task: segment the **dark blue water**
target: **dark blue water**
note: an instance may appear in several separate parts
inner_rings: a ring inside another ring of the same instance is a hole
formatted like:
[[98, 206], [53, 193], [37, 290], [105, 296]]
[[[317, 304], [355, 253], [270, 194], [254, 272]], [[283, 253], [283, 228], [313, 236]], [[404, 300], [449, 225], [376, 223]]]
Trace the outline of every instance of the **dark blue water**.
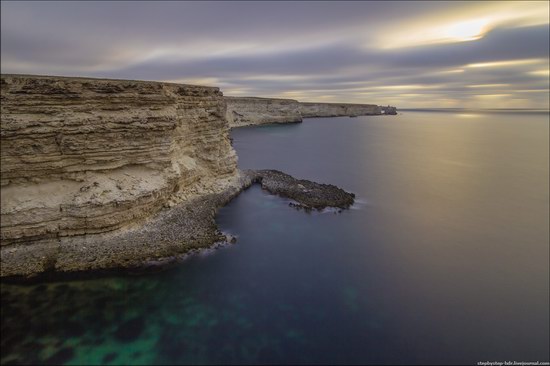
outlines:
[[356, 194], [359, 202], [351, 209], [338, 214], [330, 212], [308, 214], [288, 207], [288, 202], [252, 187], [220, 211], [217, 221], [223, 230], [238, 235], [238, 244], [189, 260], [168, 272], [140, 277], [117, 277], [30, 286], [2, 285], [2, 362], [63, 362], [69, 364], [294, 363], [348, 364], [407, 363], [475, 363], [488, 360], [547, 361], [549, 349], [549, 171], [548, 113], [406, 112], [397, 116], [344, 118], [306, 119], [303, 124], [244, 128], [232, 132], [241, 168], [277, 168], [297, 177], [336, 184]]

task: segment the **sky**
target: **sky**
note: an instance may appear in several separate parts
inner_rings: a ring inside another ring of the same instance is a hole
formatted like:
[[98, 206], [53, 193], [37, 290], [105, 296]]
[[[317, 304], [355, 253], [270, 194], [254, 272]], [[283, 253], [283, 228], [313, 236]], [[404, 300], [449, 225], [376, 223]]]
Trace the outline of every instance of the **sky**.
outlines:
[[1, 73], [15, 73], [167, 81], [220, 87], [225, 95], [291, 98], [306, 101], [388, 104], [403, 108], [532, 108], [549, 109], [549, 1], [426, 2], [322, 1], [287, 2], [249, 1], [198, 2], [184, 1], [57, 2], [1, 1]]

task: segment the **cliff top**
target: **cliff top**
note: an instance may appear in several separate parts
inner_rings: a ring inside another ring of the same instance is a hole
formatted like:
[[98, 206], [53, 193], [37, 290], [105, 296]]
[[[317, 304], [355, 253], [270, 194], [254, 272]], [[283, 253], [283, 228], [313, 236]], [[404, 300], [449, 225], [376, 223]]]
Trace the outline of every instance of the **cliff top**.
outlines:
[[220, 92], [218, 87], [198, 85], [186, 84], [169, 82], [157, 81], [142, 80], [120, 79], [103, 78], [83, 77], [62, 76], [48, 75], [41, 75], [19, 74], [6, 74], [2, 73], [0, 76], [2, 78], [23, 78], [46, 79], [51, 79], [55, 80], [57, 79], [65, 81], [79, 81], [102, 82], [113, 82], [136, 83], [142, 83], [155, 84], [170, 85], [187, 87], [211, 89], [211, 90]]

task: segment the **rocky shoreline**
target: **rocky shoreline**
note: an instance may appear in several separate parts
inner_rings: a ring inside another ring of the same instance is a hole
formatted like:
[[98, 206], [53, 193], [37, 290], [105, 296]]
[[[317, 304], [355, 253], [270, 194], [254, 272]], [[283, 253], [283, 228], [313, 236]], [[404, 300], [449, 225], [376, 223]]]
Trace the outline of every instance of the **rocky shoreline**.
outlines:
[[[296, 101], [255, 98], [225, 98], [219, 88], [159, 82], [27, 75], [1, 75], [0, 83], [1, 213], [0, 278], [25, 279], [30, 277], [158, 267], [181, 259], [190, 253], [234, 240], [218, 230], [215, 220], [217, 210], [255, 182], [271, 193], [294, 200], [289, 205], [307, 211], [334, 207], [341, 210], [353, 204], [354, 196], [334, 186], [296, 179], [281, 172], [272, 170], [240, 171], [237, 167], [237, 157], [229, 136], [231, 122], [246, 123], [252, 118], [257, 123], [301, 121], [300, 103]], [[319, 103], [319, 113], [379, 113], [378, 105], [331, 105]]]
[[15, 244], [3, 249], [1, 260], [2, 280], [19, 281], [27, 279], [56, 278], [69, 274], [90, 273], [100, 273], [124, 270], [135, 271], [158, 269], [178, 262], [193, 254], [229, 243], [234, 243], [237, 238], [221, 233], [216, 224], [215, 219], [218, 209], [224, 206], [241, 192], [257, 182], [268, 192], [294, 200], [299, 208], [320, 210], [327, 207], [348, 208], [354, 203], [354, 195], [330, 184], [321, 184], [306, 180], [300, 180], [276, 170], [249, 170], [240, 172], [238, 182], [230, 188], [220, 193], [210, 194], [186, 201], [161, 211], [139, 226], [100, 235], [89, 235], [64, 237], [53, 240], [41, 240], [31, 243]]

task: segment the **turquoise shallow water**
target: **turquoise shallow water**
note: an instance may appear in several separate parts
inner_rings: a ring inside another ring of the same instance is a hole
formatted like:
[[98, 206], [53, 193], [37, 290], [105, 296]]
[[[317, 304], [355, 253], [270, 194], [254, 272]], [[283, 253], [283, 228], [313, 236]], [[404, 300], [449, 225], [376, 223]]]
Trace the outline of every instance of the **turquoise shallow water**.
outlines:
[[357, 194], [358, 202], [351, 210], [308, 214], [288, 207], [288, 201], [268, 194], [253, 186], [220, 211], [217, 220], [222, 229], [238, 236], [237, 244], [194, 257], [165, 272], [142, 276], [120, 276], [26, 286], [1, 284], [2, 363], [128, 364], [239, 363], [322, 363], [327, 364], [374, 363], [474, 363], [487, 360], [548, 360], [549, 326], [549, 272], [548, 113], [486, 113], [462, 111], [430, 112], [405, 111], [399, 116], [308, 119], [301, 124], [244, 128], [232, 132], [241, 168], [274, 168], [301, 178], [336, 184]]

